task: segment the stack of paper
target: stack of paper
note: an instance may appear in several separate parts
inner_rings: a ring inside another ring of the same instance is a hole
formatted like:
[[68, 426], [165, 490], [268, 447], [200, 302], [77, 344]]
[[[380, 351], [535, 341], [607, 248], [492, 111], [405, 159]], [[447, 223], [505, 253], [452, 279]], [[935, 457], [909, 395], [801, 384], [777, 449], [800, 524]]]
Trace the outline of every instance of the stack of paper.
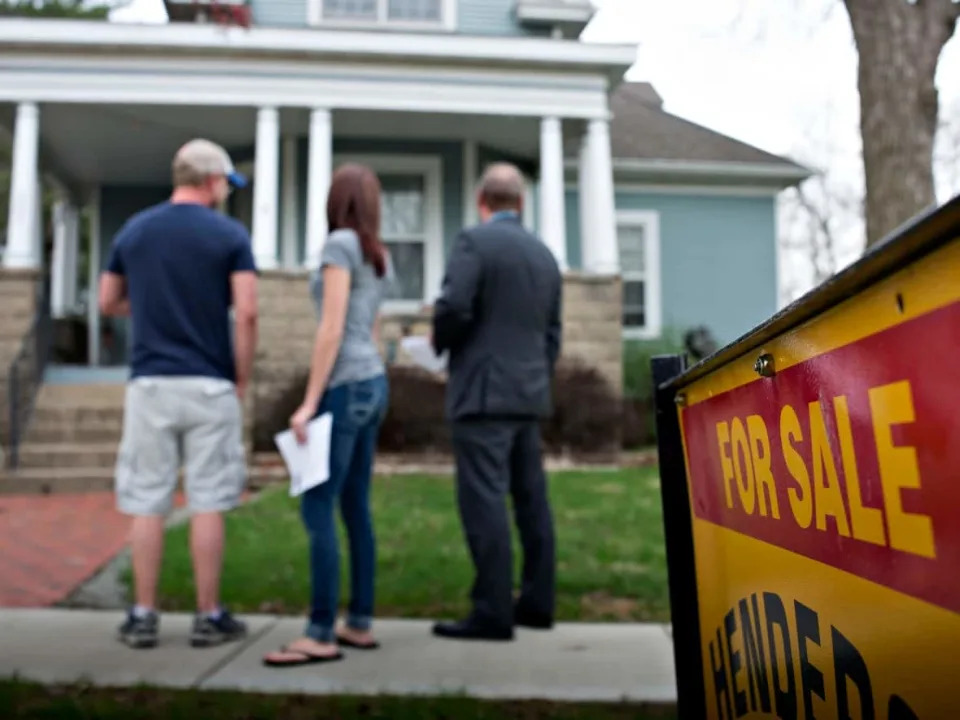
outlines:
[[331, 436], [333, 421], [332, 413], [325, 413], [307, 424], [307, 442], [303, 445], [299, 444], [292, 430], [281, 432], [275, 436], [275, 442], [290, 474], [290, 496], [295, 497], [329, 480], [329, 465]]
[[448, 357], [446, 352], [439, 356], [435, 352], [428, 338], [423, 336], [408, 336], [401, 339], [401, 346], [415, 364], [433, 373], [441, 373], [446, 370]]

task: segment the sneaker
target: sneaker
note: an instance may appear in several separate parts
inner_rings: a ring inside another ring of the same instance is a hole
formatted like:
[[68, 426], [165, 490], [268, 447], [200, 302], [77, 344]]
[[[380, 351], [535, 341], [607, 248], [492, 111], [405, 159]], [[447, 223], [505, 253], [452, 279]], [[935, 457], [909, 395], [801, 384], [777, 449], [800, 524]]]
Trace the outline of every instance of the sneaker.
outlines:
[[155, 611], [141, 617], [135, 615], [132, 610], [128, 614], [127, 618], [118, 630], [118, 640], [132, 648], [139, 649], [156, 647], [158, 640], [159, 617]]
[[194, 647], [210, 647], [245, 637], [247, 633], [246, 624], [235, 618], [226, 610], [222, 610], [219, 617], [215, 618], [205, 615], [196, 615], [189, 643]]

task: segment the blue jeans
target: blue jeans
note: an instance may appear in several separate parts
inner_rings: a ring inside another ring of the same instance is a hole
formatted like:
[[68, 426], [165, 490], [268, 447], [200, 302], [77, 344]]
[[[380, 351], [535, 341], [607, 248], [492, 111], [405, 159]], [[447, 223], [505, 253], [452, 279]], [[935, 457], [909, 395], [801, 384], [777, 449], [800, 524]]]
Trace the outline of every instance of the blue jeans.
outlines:
[[338, 497], [349, 540], [351, 564], [351, 597], [349, 606], [348, 627], [364, 632], [371, 627], [374, 607], [375, 541], [369, 503], [370, 484], [379, 428], [386, 411], [388, 399], [388, 384], [385, 375], [372, 379], [340, 385], [328, 390], [323, 397], [318, 414], [332, 413], [333, 421], [330, 456], [330, 476], [328, 481], [304, 493], [301, 499], [301, 515], [309, 536], [311, 583], [311, 609], [306, 635], [319, 642], [333, 642], [339, 601], [340, 566], [334, 507]]

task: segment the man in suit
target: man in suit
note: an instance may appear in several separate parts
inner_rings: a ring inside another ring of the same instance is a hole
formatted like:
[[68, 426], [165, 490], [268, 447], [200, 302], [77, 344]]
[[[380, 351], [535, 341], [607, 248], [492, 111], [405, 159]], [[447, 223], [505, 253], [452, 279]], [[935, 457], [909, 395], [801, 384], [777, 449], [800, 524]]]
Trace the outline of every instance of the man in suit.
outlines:
[[[436, 624], [434, 634], [455, 639], [512, 640], [515, 625], [545, 629], [553, 626], [555, 595], [555, 547], [553, 523], [542, 459], [539, 420], [552, 412], [551, 381], [561, 344], [562, 276], [552, 253], [539, 239], [523, 228], [520, 218], [524, 195], [524, 181], [517, 167], [499, 163], [486, 170], [477, 198], [481, 225], [460, 231], [449, 259], [442, 292], [434, 307], [433, 346], [438, 354], [449, 350], [449, 377], [446, 402], [457, 465], [457, 497], [461, 519], [476, 573], [472, 593], [472, 614], [458, 622]], [[521, 592], [514, 606], [511, 538], [506, 497], [511, 494], [524, 554]]]

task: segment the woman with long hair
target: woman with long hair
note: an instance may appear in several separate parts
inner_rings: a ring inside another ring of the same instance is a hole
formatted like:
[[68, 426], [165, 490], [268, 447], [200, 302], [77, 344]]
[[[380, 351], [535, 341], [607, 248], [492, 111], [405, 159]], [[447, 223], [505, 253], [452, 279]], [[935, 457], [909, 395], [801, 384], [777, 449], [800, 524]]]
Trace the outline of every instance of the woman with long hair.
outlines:
[[[310, 285], [319, 320], [311, 361], [304, 401], [289, 422], [300, 443], [307, 442], [307, 424], [320, 414], [333, 413], [329, 480], [305, 492], [301, 498], [301, 513], [310, 544], [311, 608], [305, 636], [264, 657], [265, 664], [272, 666], [294, 666], [342, 659], [341, 646], [372, 650], [378, 646], [371, 633], [374, 599], [375, 543], [369, 504], [369, 493], [378, 431], [387, 407], [388, 389], [384, 365], [377, 343], [379, 309], [391, 274], [388, 254], [380, 238], [380, 184], [375, 174], [366, 166], [351, 164], [340, 167], [333, 175], [327, 206], [329, 234], [322, 252], [319, 271]], [[334, 511], [338, 499], [349, 539], [351, 570], [351, 595], [348, 617], [342, 627], [336, 628], [339, 594], [339, 556]]]

